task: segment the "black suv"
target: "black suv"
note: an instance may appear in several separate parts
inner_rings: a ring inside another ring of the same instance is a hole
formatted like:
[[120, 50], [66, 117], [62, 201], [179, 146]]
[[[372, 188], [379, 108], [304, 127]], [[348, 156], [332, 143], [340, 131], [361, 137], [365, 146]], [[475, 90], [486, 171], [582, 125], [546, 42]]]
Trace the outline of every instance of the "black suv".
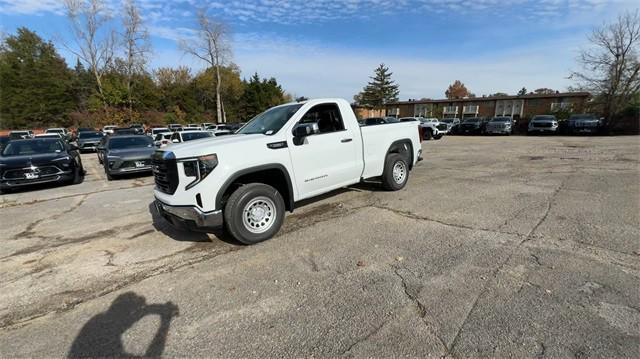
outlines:
[[20, 187], [36, 184], [54, 182], [79, 184], [84, 178], [84, 171], [77, 147], [60, 139], [42, 138], [34, 139], [10, 140], [0, 154], [0, 191], [5, 192]]
[[478, 117], [471, 118], [466, 118], [458, 125], [456, 133], [459, 134], [481, 134], [485, 131], [486, 122], [484, 118]]

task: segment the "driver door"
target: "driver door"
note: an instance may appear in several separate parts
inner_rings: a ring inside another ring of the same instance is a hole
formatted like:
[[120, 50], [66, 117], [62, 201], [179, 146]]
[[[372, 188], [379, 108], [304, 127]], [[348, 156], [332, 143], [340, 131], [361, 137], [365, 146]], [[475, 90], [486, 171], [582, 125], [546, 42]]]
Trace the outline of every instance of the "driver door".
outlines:
[[301, 140], [291, 137], [292, 141], [289, 146], [295, 181], [300, 195], [300, 199], [312, 197], [319, 194], [357, 182], [361, 173], [361, 149], [356, 146], [359, 142], [354, 140], [355, 135], [352, 130], [345, 128], [338, 105], [334, 103], [327, 103], [313, 106], [301, 119], [296, 125], [303, 124], [317, 124], [318, 131], [305, 137]]

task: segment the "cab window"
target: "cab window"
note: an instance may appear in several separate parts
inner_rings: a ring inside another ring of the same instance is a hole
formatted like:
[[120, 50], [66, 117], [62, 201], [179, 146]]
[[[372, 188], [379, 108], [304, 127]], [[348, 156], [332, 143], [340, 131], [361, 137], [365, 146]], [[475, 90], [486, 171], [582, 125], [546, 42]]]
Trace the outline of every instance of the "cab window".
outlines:
[[344, 124], [338, 106], [334, 102], [329, 104], [322, 104], [312, 107], [301, 119], [297, 124], [317, 124], [318, 130], [316, 134], [321, 134], [341, 131], [345, 130]]

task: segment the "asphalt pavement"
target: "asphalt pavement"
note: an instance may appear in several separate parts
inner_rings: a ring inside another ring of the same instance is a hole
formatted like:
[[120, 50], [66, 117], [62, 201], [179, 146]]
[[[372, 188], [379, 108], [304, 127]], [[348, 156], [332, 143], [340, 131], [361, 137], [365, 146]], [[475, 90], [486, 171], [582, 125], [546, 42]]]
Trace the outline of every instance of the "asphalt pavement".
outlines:
[[363, 183], [300, 204], [276, 238], [253, 246], [239, 245], [223, 232], [208, 235], [174, 230], [153, 210], [153, 178], [142, 175], [107, 182], [94, 154], [82, 155], [88, 173], [82, 185], [56, 187], [48, 186], [0, 196], [0, 357], [125, 356], [210, 357], [640, 357], [640, 137], [547, 137], [449, 137], [423, 143], [424, 160], [411, 172], [408, 186], [400, 192], [384, 192], [374, 183]]

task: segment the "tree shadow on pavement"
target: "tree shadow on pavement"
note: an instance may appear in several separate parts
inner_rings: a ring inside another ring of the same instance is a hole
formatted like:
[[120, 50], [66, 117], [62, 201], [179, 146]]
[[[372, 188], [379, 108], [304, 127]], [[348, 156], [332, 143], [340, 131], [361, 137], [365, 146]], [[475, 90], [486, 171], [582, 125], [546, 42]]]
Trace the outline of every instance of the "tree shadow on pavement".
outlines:
[[[68, 354], [68, 358], [97, 357], [123, 358], [142, 357], [160, 357], [164, 350], [171, 320], [179, 314], [177, 306], [171, 302], [160, 304], [147, 304], [145, 298], [132, 292], [128, 292], [118, 296], [112, 303], [107, 311], [94, 316], [84, 325], [72, 344]], [[154, 336], [143, 355], [126, 353], [122, 339], [123, 334], [136, 323], [148, 315], [157, 315], [160, 319], [160, 324]]]

